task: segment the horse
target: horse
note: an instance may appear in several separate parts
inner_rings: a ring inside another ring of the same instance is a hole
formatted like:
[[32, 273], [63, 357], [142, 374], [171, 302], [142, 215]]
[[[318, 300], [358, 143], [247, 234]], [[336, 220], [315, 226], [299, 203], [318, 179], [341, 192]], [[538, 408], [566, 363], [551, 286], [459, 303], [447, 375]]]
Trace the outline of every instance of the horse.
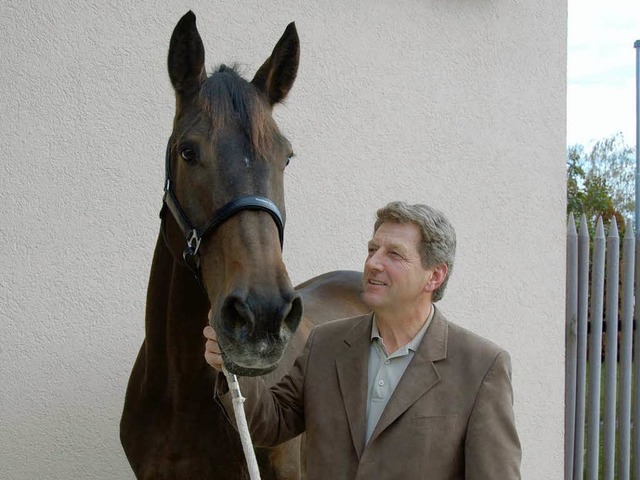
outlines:
[[[359, 272], [339, 271], [321, 275], [293, 288], [281, 256], [286, 214], [284, 203], [284, 170], [293, 153], [291, 144], [279, 130], [272, 116], [272, 108], [286, 97], [295, 80], [299, 59], [299, 38], [292, 22], [250, 82], [242, 78], [236, 69], [221, 65], [209, 76], [204, 67], [204, 46], [197, 28], [195, 15], [190, 11], [178, 21], [169, 43], [168, 72], [176, 97], [175, 117], [165, 159], [166, 178], [159, 233], [153, 256], [146, 300], [145, 337], [129, 378], [120, 426], [121, 443], [133, 471], [138, 479], [249, 479], [240, 438], [213, 397], [216, 372], [205, 363], [203, 331], [211, 309], [211, 324], [217, 332], [227, 370], [240, 375], [262, 375], [270, 385], [287, 372], [302, 349], [311, 328], [332, 319], [356, 315], [367, 311], [361, 300], [362, 278]], [[255, 448], [262, 479], [303, 479], [300, 438], [272, 449]]]

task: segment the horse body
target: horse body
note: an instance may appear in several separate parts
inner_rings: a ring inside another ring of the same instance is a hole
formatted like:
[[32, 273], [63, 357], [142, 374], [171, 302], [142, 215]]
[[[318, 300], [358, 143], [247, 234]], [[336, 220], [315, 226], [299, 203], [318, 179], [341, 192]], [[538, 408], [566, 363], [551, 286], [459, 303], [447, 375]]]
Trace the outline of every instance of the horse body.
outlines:
[[[241, 375], [264, 375], [267, 383], [273, 383], [290, 369], [312, 327], [328, 320], [353, 315], [367, 311], [360, 299], [362, 276], [355, 272], [331, 272], [292, 288], [283, 261], [275, 213], [256, 210], [254, 206], [235, 213], [197, 241], [198, 279], [193, 276], [183, 256], [185, 224], [205, 225], [212, 212], [223, 208], [236, 198], [257, 195], [270, 201], [278, 215], [284, 211], [283, 170], [292, 149], [271, 118], [271, 107], [283, 99], [295, 79], [299, 49], [296, 29], [290, 24], [271, 55], [249, 83], [224, 66], [209, 78], [204, 71], [204, 49], [195, 25], [195, 16], [190, 12], [181, 19], [173, 33], [169, 53], [169, 72], [176, 94], [176, 115], [167, 153], [167, 184], [174, 183], [175, 202], [164, 215], [153, 259], [147, 295], [145, 337], [129, 380], [121, 423], [121, 442], [137, 479], [249, 479], [238, 433], [232, 428], [213, 398], [215, 371], [204, 362], [204, 340], [202, 334], [210, 308], [213, 313], [212, 324], [218, 334], [228, 370]], [[297, 479], [301, 477], [299, 438], [273, 449], [256, 449], [263, 480]]]
[[[174, 260], [160, 235], [156, 246], [147, 299], [146, 336], [131, 375], [121, 425], [121, 441], [137, 478], [146, 480], [177, 479], [249, 479], [238, 433], [234, 430], [213, 398], [215, 371], [204, 361], [202, 330], [206, 324], [209, 302], [188, 269]], [[354, 315], [366, 311], [360, 300], [362, 281], [360, 272], [341, 271], [328, 273], [310, 280], [296, 288], [303, 298], [305, 314], [277, 369], [263, 377], [272, 384], [290, 369], [312, 327], [332, 319]], [[299, 438], [273, 449], [256, 449], [262, 480], [301, 479]]]

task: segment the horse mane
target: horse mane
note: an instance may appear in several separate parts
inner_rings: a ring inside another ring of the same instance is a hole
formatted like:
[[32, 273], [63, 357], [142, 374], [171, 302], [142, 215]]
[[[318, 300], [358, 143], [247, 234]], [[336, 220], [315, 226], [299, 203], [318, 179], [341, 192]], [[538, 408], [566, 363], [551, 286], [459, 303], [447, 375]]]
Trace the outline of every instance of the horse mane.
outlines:
[[271, 116], [271, 109], [266, 100], [253, 86], [240, 75], [236, 66], [229, 66], [221, 64], [208, 78], [201, 87], [200, 97], [208, 113], [212, 119], [214, 131], [229, 123], [237, 123], [246, 133], [250, 140], [254, 154], [263, 159], [272, 145], [273, 140], [281, 135]]

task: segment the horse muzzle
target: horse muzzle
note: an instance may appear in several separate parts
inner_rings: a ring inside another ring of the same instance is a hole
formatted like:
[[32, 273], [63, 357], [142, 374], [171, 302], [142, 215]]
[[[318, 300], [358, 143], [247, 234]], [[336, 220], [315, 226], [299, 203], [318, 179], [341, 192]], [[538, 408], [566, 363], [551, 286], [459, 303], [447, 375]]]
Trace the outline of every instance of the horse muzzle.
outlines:
[[267, 298], [254, 292], [247, 295], [235, 292], [226, 297], [213, 321], [220, 345], [225, 366], [229, 372], [243, 376], [259, 376], [270, 372], [277, 367], [289, 342], [296, 330], [302, 317], [302, 301], [300, 296], [294, 291]]

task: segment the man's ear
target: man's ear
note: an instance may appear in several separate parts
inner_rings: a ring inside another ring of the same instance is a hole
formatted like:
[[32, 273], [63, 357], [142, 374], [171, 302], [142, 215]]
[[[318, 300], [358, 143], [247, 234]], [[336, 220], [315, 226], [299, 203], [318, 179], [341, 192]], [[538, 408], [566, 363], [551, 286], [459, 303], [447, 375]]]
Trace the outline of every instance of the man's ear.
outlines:
[[425, 291], [431, 293], [441, 286], [444, 281], [447, 277], [448, 273], [448, 267], [444, 262], [434, 267], [430, 268], [431, 274], [427, 281], [425, 285]]

